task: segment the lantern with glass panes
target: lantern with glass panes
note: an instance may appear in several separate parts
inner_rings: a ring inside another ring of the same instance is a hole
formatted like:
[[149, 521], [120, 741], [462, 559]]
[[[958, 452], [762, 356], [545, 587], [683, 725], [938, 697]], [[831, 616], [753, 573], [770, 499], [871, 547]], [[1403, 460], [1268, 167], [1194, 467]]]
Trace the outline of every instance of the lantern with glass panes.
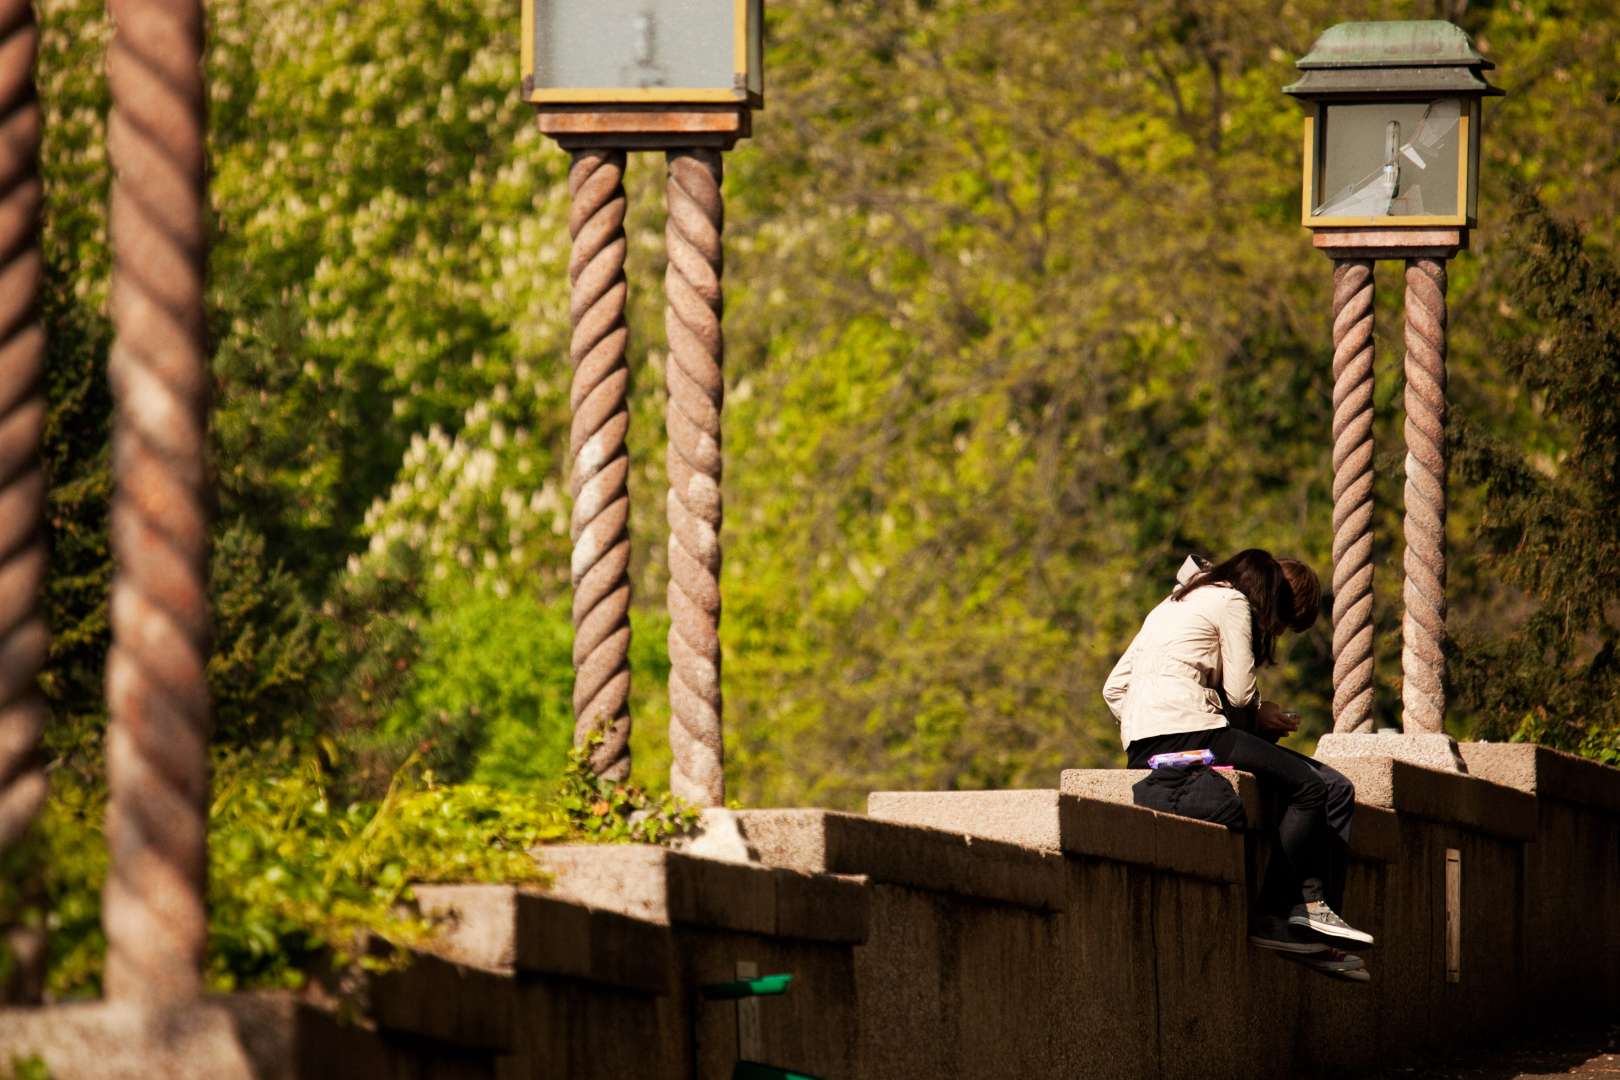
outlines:
[[522, 66], [524, 98], [541, 112], [543, 130], [560, 136], [635, 136], [620, 142], [633, 148], [653, 148], [666, 142], [687, 146], [718, 142], [726, 145], [747, 131], [749, 110], [763, 105], [762, 56], [763, 0], [525, 0], [523, 8]]
[[668, 448], [670, 791], [692, 804], [724, 806], [720, 633], [722, 416], [725, 383], [723, 317], [724, 152], [750, 133], [752, 110], [762, 106], [762, 0], [521, 0], [522, 95], [537, 111], [540, 130], [569, 152], [571, 447], [575, 745], [588, 749], [592, 771], [620, 782], [630, 774], [629, 572], [631, 555], [628, 441], [630, 430], [624, 177], [631, 151], [665, 151], [666, 433]]
[[[1459, 27], [1440, 21], [1344, 23], [1327, 29], [1297, 64], [1302, 76], [1285, 90], [1304, 106], [1303, 224], [1312, 231], [1312, 245], [1333, 261], [1333, 733], [1322, 737], [1320, 748], [1351, 757], [1375, 751], [1433, 766], [1461, 761], [1445, 730], [1447, 431], [1446, 359], [1448, 263], [1466, 248], [1476, 217], [1482, 99], [1499, 93], [1482, 74], [1492, 68]], [[1375, 269], [1381, 259], [1404, 262], [1405, 459], [1401, 719], [1402, 737], [1393, 743], [1359, 744], [1374, 735], [1373, 561]]]
[[1326, 30], [1297, 66], [1304, 74], [1285, 90], [1304, 106], [1303, 224], [1310, 228], [1365, 227], [1471, 227], [1476, 217], [1481, 98], [1501, 93], [1482, 74], [1494, 66], [1476, 51], [1465, 32], [1446, 21], [1342, 23]]

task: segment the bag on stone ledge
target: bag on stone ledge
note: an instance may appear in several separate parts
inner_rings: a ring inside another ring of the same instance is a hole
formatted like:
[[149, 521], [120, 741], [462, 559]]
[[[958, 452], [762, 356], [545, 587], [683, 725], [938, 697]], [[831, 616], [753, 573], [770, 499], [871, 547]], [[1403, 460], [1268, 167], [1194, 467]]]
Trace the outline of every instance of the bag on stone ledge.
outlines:
[[1216, 823], [1234, 830], [1245, 828], [1246, 817], [1241, 799], [1228, 781], [1207, 766], [1196, 765], [1192, 767], [1155, 769], [1132, 786], [1134, 804], [1159, 811]]

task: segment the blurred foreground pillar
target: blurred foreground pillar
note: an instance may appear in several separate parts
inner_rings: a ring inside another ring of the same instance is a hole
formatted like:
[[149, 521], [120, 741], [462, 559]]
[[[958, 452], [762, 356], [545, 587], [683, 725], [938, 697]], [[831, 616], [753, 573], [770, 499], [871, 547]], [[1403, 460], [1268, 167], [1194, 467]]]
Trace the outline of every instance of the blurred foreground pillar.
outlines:
[[[44, 384], [45, 337], [38, 306], [43, 272], [38, 232], [43, 191], [39, 174], [41, 113], [32, 78], [39, 35], [30, 0], [0, 0], [0, 241], [0, 855], [17, 846], [37, 816], [47, 794], [41, 743], [48, 710], [36, 682], [48, 652], [48, 635], [42, 611], [42, 588], [48, 562], [43, 524], [46, 486], [39, 453], [47, 412]], [[25, 920], [25, 908], [41, 908], [38, 880], [12, 882], [17, 910], [0, 910], [0, 945], [15, 961], [10, 980], [0, 983], [0, 1002], [38, 1000], [44, 956], [42, 909]]]
[[110, 528], [116, 571], [109, 611], [113, 640], [107, 663], [109, 799], [106, 824], [110, 863], [101, 916], [108, 940], [105, 996], [150, 1005], [171, 1004], [199, 993], [207, 936], [206, 894], [209, 702], [206, 674], [210, 636], [207, 592], [209, 493], [205, 458], [209, 381], [204, 329], [205, 236], [203, 10], [198, 0], [110, 0], [115, 29], [107, 63], [112, 103], [107, 135], [113, 174], [110, 221], [114, 258], [111, 304], [115, 335], [108, 371], [116, 403], [113, 437], [114, 490]]

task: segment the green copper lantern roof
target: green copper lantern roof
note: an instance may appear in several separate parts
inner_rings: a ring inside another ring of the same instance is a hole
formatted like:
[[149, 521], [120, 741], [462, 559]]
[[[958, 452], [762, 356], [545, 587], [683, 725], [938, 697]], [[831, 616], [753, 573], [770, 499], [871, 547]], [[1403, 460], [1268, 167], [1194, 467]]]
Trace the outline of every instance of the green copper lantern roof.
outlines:
[[1438, 20], [1417, 21], [1382, 21], [1341, 23], [1330, 28], [1320, 35], [1309, 53], [1295, 64], [1299, 69], [1361, 67], [1456, 66], [1488, 68], [1495, 66], [1477, 51], [1466, 33], [1452, 23]]
[[1298, 81], [1284, 88], [1284, 92], [1301, 98], [1351, 95], [1412, 94], [1461, 94], [1494, 95], [1502, 92], [1488, 83], [1481, 73], [1495, 66], [1477, 51], [1463, 29], [1443, 20], [1350, 22], [1333, 26], [1320, 35], [1309, 53], [1295, 64], [1304, 73]]

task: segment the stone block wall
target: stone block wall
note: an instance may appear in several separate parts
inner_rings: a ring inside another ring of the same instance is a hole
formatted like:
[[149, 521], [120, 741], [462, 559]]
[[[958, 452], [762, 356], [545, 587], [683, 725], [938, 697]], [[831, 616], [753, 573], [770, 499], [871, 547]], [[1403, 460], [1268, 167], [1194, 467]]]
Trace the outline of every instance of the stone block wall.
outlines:
[[[809, 810], [748, 810], [716, 819], [737, 842], [681, 852], [641, 847], [558, 848], [539, 853], [556, 878], [545, 893], [502, 886], [421, 887], [420, 904], [446, 921], [435, 950], [404, 972], [374, 977], [361, 995], [362, 1015], [351, 1022], [284, 995], [238, 995], [151, 1017], [100, 1004], [0, 1012], [0, 1076], [12, 1055], [41, 1054], [55, 1076], [540, 1078], [727, 1078], [739, 1055], [824, 1078], [1279, 1077], [1435, 1058], [1575, 1013], [1620, 1015], [1620, 772], [1532, 746], [1474, 744], [1462, 748], [1471, 773], [1460, 777], [1378, 757], [1334, 761], [1359, 789], [1346, 916], [1376, 936], [1370, 985], [1336, 982], [1247, 943], [1246, 913], [1260, 838], [1132, 806], [1124, 771], [1071, 770], [1050, 790], [872, 794], [866, 815]], [[703, 1001], [696, 988], [746, 972], [794, 974], [788, 993], [739, 1003]], [[1448, 924], [1447, 855], [1456, 857], [1461, 887]], [[1257, 807], [1249, 778], [1233, 776], [1247, 803]]]

